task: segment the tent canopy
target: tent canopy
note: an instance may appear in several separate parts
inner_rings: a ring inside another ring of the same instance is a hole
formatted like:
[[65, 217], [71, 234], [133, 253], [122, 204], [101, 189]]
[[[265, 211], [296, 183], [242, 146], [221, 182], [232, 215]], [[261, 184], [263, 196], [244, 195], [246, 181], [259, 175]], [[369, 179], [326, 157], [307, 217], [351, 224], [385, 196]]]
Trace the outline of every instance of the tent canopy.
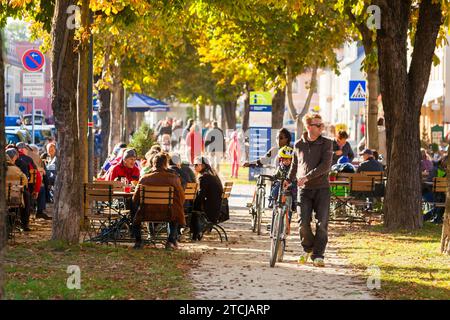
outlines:
[[159, 100], [142, 94], [134, 93], [128, 98], [127, 103], [127, 107], [130, 111], [137, 112], [144, 112], [148, 111], [157, 112], [166, 112], [170, 110], [169, 106], [165, 103]]

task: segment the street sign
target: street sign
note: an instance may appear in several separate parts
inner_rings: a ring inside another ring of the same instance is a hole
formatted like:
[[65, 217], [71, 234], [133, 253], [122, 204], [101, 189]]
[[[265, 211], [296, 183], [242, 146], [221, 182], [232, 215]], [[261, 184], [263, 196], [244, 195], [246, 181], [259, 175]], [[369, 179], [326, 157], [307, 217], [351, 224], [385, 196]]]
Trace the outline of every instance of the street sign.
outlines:
[[[250, 92], [250, 103], [249, 122], [250, 126], [249, 135], [249, 161], [254, 161], [265, 155], [271, 146], [272, 107], [272, 94], [269, 92]], [[250, 168], [249, 173], [249, 180], [255, 180], [255, 175], [260, 173], [261, 169], [259, 168]]]
[[364, 80], [350, 80], [349, 83], [349, 100], [352, 101], [360, 101], [365, 102], [366, 100], [366, 81]]
[[45, 81], [44, 80], [44, 74], [42, 73], [23, 73], [23, 85], [44, 85]]
[[41, 98], [44, 97], [45, 91], [44, 73], [23, 73], [23, 92], [22, 96], [25, 97]]
[[442, 126], [436, 125], [432, 127], [431, 128], [432, 143], [439, 144], [440, 144], [444, 137], [444, 127]]
[[34, 49], [30, 49], [25, 52], [22, 57], [22, 63], [25, 69], [30, 72], [35, 72], [40, 71], [43, 67], [45, 63], [45, 58], [42, 52], [38, 50]]
[[26, 108], [24, 107], [26, 106], [20, 105], [18, 109], [18, 111], [22, 113], [25, 112]]
[[22, 96], [25, 97], [38, 98], [42, 98], [46, 95], [45, 94], [44, 86], [40, 85], [29, 85], [25, 86], [24, 84], [23, 88], [23, 91]]

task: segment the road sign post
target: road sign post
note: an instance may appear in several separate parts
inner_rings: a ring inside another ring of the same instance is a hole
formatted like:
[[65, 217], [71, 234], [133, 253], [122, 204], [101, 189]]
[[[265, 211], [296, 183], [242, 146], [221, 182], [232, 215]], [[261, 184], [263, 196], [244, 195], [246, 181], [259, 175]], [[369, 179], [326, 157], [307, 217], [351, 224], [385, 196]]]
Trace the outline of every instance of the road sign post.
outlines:
[[[366, 107], [365, 103], [366, 101], [367, 96], [366, 92], [366, 81], [364, 80], [350, 80], [349, 83], [349, 101], [352, 102], [357, 102], [357, 104], [358, 116], [361, 117], [360, 112], [360, 102], [364, 102], [364, 107]], [[358, 122], [356, 122], [356, 126], [355, 135], [357, 141], [361, 140], [360, 139], [359, 133]], [[364, 113], [366, 113], [362, 115], [362, 119], [367, 119], [366, 112], [366, 108], [364, 108]], [[366, 126], [366, 127], [364, 134], [365, 137], [367, 142], [367, 136], [366, 138], [367, 130], [367, 120], [365, 120]]]
[[23, 73], [23, 89], [22, 96], [32, 98], [32, 143], [35, 144], [35, 98], [41, 98], [45, 96], [45, 91], [44, 86], [45, 84], [44, 75], [41, 71], [45, 64], [45, 58], [42, 52], [36, 49], [32, 49], [25, 52], [22, 57], [22, 62], [24, 69], [28, 71], [27, 73]]
[[[271, 137], [272, 115], [272, 96], [270, 92], [252, 92], [250, 94], [250, 105], [249, 122], [250, 126], [249, 135], [249, 142], [250, 146], [249, 153], [249, 161], [255, 161], [265, 154], [271, 148]], [[259, 168], [249, 168], [249, 180], [255, 180], [255, 175], [261, 172]]]

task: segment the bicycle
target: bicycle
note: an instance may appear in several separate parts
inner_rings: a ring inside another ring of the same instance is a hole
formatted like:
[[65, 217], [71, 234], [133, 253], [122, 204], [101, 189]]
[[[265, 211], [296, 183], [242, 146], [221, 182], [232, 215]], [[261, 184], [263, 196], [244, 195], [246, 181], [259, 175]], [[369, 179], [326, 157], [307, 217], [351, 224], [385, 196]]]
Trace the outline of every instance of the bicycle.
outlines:
[[280, 179], [275, 179], [281, 182], [280, 183], [278, 195], [272, 218], [271, 231], [270, 237], [271, 239], [270, 267], [274, 267], [276, 262], [282, 262], [286, 246], [286, 239], [290, 232], [290, 220], [289, 216], [292, 208], [292, 194], [290, 188], [283, 189], [284, 182], [288, 179], [284, 177]]
[[253, 232], [257, 232], [259, 236], [261, 233], [261, 224], [262, 216], [264, 212], [265, 205], [265, 201], [266, 187], [265, 180], [273, 181], [273, 177], [269, 175], [256, 175], [257, 181], [257, 187], [254, 194], [253, 198], [253, 202], [249, 205], [249, 211], [252, 216], [252, 220], [251, 224]]

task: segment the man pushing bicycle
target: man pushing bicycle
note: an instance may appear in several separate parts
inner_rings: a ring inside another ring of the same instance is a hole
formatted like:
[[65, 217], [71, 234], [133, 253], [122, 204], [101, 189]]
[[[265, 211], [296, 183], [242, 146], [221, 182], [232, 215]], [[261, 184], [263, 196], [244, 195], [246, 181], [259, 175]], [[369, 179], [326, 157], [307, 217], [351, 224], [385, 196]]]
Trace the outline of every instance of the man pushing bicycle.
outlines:
[[[290, 182], [286, 181], [284, 185], [285, 188], [296, 179], [299, 190], [297, 194], [297, 210], [299, 215], [300, 233], [301, 244], [303, 248], [303, 252], [300, 256], [298, 262], [302, 264], [306, 263], [311, 256], [314, 266], [324, 267], [324, 254], [328, 239], [328, 225], [330, 205], [330, 187], [328, 177], [332, 161], [332, 140], [322, 136], [324, 126], [320, 114], [306, 114], [302, 120], [307, 131], [295, 142], [294, 147], [295, 152], [294, 158], [288, 178]], [[311, 228], [312, 214], [313, 210], [315, 212], [316, 224], [316, 232], [314, 235]]]

